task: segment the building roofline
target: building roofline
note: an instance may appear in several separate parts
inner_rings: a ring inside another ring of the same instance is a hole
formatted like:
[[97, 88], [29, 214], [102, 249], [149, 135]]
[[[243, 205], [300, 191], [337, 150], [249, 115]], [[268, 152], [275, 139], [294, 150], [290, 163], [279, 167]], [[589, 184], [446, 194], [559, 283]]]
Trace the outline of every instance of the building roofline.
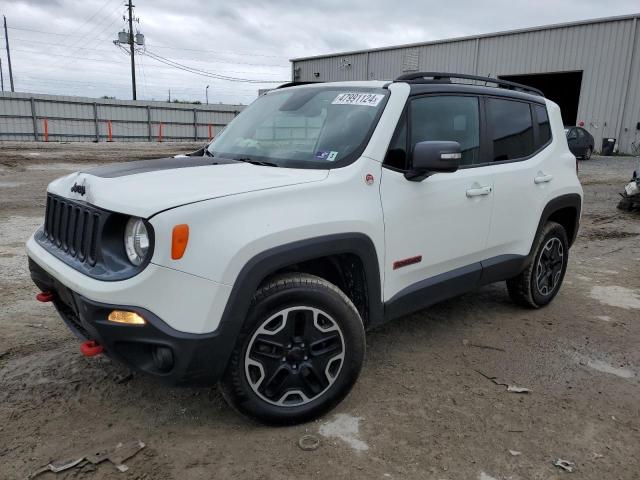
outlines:
[[400, 49], [450, 43], [503, 36], [530, 32], [556, 29], [570, 27], [629, 20], [640, 18], [640, 13], [631, 14], [568, 22], [544, 25], [504, 31], [445, 39], [389, 46], [324, 54], [314, 56], [293, 58], [289, 62], [295, 62], [334, 57]]

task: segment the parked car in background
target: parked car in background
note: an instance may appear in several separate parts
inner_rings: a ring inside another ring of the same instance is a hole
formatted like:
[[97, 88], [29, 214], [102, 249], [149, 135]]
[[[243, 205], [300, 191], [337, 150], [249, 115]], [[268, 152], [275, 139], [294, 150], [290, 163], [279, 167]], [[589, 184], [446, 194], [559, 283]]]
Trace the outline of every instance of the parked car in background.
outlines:
[[565, 127], [565, 132], [568, 144], [570, 150], [576, 157], [585, 160], [589, 160], [594, 150], [594, 138], [588, 131], [580, 127], [574, 126]]

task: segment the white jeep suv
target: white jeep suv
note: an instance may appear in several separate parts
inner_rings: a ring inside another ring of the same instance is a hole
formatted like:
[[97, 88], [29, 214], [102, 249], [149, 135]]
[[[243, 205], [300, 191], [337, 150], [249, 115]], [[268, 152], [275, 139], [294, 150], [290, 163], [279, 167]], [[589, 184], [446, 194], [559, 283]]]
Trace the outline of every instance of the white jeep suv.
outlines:
[[340, 402], [354, 385], [365, 359], [365, 330], [492, 282], [506, 281], [512, 299], [534, 309], [548, 304], [560, 289], [579, 224], [583, 193], [576, 174], [576, 160], [568, 149], [559, 107], [534, 89], [498, 79], [439, 73], [404, 74], [393, 82], [373, 81], [288, 85], [260, 97], [197, 155], [96, 167], [66, 176], [49, 184], [45, 223], [27, 243], [30, 269], [41, 301], [51, 301], [69, 327], [81, 339], [85, 356], [103, 352], [137, 370], [174, 384], [209, 385], [219, 382], [225, 398], [242, 413], [269, 423], [295, 423], [315, 418]]

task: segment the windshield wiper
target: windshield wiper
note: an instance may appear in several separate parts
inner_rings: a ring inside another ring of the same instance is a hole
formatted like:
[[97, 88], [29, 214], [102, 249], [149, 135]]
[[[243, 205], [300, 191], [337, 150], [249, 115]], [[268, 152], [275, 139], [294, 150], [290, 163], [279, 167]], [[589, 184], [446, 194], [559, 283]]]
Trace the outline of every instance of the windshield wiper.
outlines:
[[250, 163], [256, 165], [263, 166], [278, 167], [278, 165], [274, 163], [255, 160], [248, 157], [244, 157], [240, 158], [234, 158], [233, 160], [241, 162]]

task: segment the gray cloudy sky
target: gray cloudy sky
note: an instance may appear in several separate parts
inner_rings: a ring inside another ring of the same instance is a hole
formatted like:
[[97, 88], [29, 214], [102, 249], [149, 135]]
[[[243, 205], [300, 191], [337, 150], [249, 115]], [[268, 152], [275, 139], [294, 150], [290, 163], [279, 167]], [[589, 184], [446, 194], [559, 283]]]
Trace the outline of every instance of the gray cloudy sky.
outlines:
[[[288, 80], [291, 73], [289, 59], [302, 56], [439, 39], [606, 16], [640, 12], [639, 0], [537, 0], [465, 0], [444, 2], [431, 0], [386, 1], [378, 0], [315, 0], [309, 1], [275, 0], [250, 1], [184, 0], [135, 0], [136, 16], [140, 18], [139, 30], [145, 34], [149, 53], [204, 71], [232, 77], [262, 80]], [[108, 95], [127, 100], [131, 95], [129, 59], [112, 42], [123, 27], [124, 0], [0, 0], [0, 13], [7, 16], [16, 91], [93, 96]], [[170, 88], [173, 98], [204, 101], [206, 84], [210, 85], [209, 102], [247, 103], [255, 99], [257, 89], [270, 85], [217, 80], [179, 70], [144, 54], [138, 60], [138, 99], [166, 99]], [[6, 90], [9, 85], [4, 41], [0, 43]]]

